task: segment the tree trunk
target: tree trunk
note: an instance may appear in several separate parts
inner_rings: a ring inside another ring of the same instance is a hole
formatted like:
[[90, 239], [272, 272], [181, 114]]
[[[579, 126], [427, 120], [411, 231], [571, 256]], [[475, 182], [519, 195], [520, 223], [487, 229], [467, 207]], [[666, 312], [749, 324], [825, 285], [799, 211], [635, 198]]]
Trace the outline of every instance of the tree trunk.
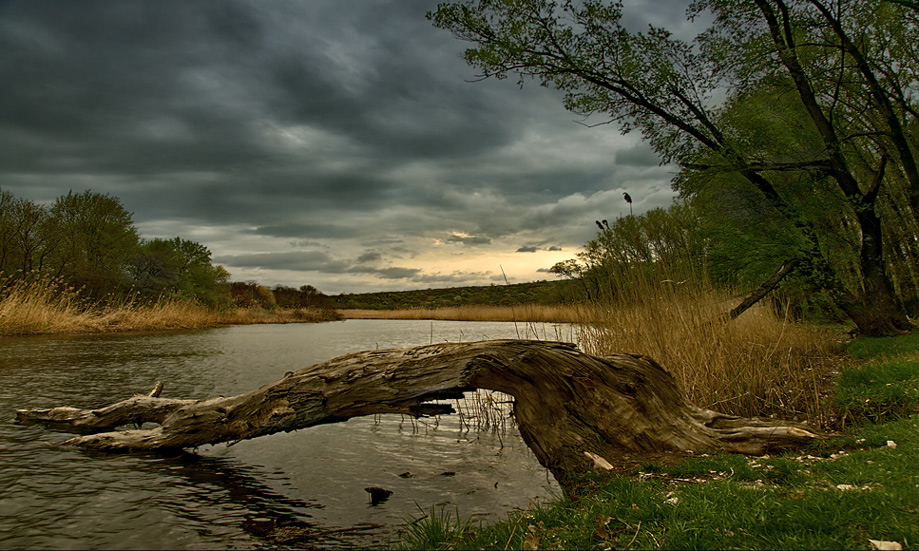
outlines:
[[860, 253], [861, 287], [854, 293], [844, 292], [837, 296], [837, 304], [856, 325], [859, 334], [871, 337], [900, 335], [915, 329], [898, 298], [894, 287], [886, 271], [886, 263], [883, 252], [883, 228], [872, 204], [857, 211], [862, 240]]
[[892, 336], [905, 334], [915, 329], [915, 325], [911, 322], [897, 298], [890, 289], [890, 280], [885, 277], [879, 282], [873, 278], [864, 277], [864, 290], [857, 295], [849, 292], [838, 292], [834, 293], [835, 302], [856, 325], [856, 332], [860, 335], [870, 337]]
[[[453, 413], [451, 405], [425, 402], [459, 397], [461, 392], [481, 388], [502, 391], [515, 397], [513, 411], [522, 436], [542, 465], [549, 469], [567, 492], [572, 489], [577, 473], [611, 468], [622, 455], [719, 449], [749, 454], [792, 448], [822, 437], [804, 426], [731, 417], [687, 403], [670, 373], [648, 357], [623, 354], [599, 358], [578, 352], [575, 345], [559, 342], [504, 340], [430, 345], [418, 348], [363, 352], [347, 355], [285, 375], [282, 379], [245, 394], [201, 400], [181, 400], [139, 395], [98, 410], [63, 408], [17, 411], [19, 421], [45, 423], [65, 430], [94, 433], [69, 439], [65, 444], [115, 452], [180, 448], [235, 441], [378, 413], [398, 413], [416, 416]], [[119, 425], [157, 422], [161, 426], [144, 430], [115, 430]]]
[[760, 287], [755, 290], [738, 305], [729, 312], [729, 318], [732, 320], [736, 318], [759, 301], [775, 288], [787, 275], [793, 271], [796, 266], [803, 262], [803, 258], [793, 258], [783, 263], [775, 273], [763, 283]]

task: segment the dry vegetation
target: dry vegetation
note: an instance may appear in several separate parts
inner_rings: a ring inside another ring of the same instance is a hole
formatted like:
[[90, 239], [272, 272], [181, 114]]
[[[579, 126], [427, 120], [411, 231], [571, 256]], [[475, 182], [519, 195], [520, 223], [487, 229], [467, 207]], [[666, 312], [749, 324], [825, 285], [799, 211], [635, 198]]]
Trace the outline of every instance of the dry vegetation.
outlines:
[[94, 303], [81, 296], [77, 290], [47, 278], [28, 280], [8, 278], [0, 281], [0, 336], [105, 332], [149, 331], [198, 329], [233, 324], [317, 322], [328, 319], [322, 311], [305, 309], [265, 311], [260, 309], [242, 309], [227, 313], [222, 313], [191, 302], [174, 299], [163, 299], [152, 302], [143, 302], [126, 299], [104, 304]]
[[843, 361], [844, 353], [839, 333], [803, 323], [795, 323], [779, 317], [767, 306], [757, 305], [734, 320], [728, 320], [725, 315], [739, 300], [722, 291], [692, 289], [675, 286], [645, 286], [630, 293], [626, 303], [615, 307], [595, 308], [588, 323], [581, 326], [580, 344], [588, 352], [600, 355], [621, 352], [636, 353], [651, 356], [673, 373], [691, 401], [702, 406], [741, 416], [796, 416], [820, 424], [828, 422], [823, 396]]
[[[339, 310], [345, 318], [390, 319], [424, 319], [572, 323], [578, 327], [577, 339], [585, 351], [600, 355], [623, 352], [648, 355], [669, 369], [695, 404], [742, 416], [766, 415], [797, 416], [819, 424], [828, 421], [821, 397], [843, 357], [838, 333], [777, 317], [767, 306], [757, 306], [730, 322], [723, 315], [738, 301], [724, 292], [673, 285], [633, 285], [627, 289], [619, 289], [616, 306], [471, 306], [387, 311], [373, 310]], [[329, 320], [327, 312], [309, 309], [266, 311], [257, 307], [222, 314], [192, 303], [167, 299], [149, 303], [123, 301], [106, 306], [92, 305], [76, 291], [46, 279], [28, 281], [7, 279], [0, 282], [0, 336], [118, 331], [145, 331], [196, 329], [232, 324], [313, 322]]]
[[513, 307], [474, 306], [395, 310], [339, 310], [344, 317], [355, 319], [412, 319], [573, 323], [577, 325], [577, 340], [586, 352], [601, 355], [626, 352], [651, 356], [672, 372], [691, 401], [705, 407], [736, 415], [794, 417], [821, 425], [829, 421], [824, 396], [845, 357], [839, 332], [780, 318], [765, 304], [755, 306], [733, 321], [725, 316], [741, 299], [727, 292], [670, 283], [654, 284], [644, 277], [634, 278], [626, 285], [624, 277], [614, 284], [617, 300], [614, 305], [592, 306], [547, 306], [525, 305]]
[[275, 324], [298, 323], [311, 323], [336, 320], [337, 318], [328, 311], [314, 308], [297, 308], [293, 309], [277, 308], [269, 310], [256, 307], [254, 308], [240, 308], [230, 313], [220, 314], [220, 324]]
[[338, 311], [345, 319], [455, 320], [460, 321], [506, 321], [560, 323], [576, 323], [583, 321], [586, 310], [580, 306], [557, 305], [549, 306], [525, 304], [516, 306], [492, 306], [474, 305], [436, 308], [419, 308], [392, 310], [343, 309]]

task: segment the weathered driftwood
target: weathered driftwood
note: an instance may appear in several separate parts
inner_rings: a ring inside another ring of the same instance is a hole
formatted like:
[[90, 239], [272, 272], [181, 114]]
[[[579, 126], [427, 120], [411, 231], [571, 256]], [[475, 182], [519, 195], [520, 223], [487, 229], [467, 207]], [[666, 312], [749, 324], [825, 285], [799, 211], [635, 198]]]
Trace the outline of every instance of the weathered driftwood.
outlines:
[[[571, 474], [612, 467], [623, 454], [634, 454], [717, 449], [752, 454], [797, 447], [820, 436], [803, 426], [739, 418], [700, 408], [686, 401], [674, 378], [651, 358], [634, 355], [592, 356], [579, 352], [573, 344], [556, 342], [509, 340], [429, 345], [410, 349], [371, 351], [347, 355], [285, 375], [282, 379], [245, 394], [201, 400], [182, 400], [140, 395], [97, 410], [58, 407], [48, 410], [18, 410], [19, 421], [44, 423], [60, 429], [91, 434], [70, 439], [65, 444], [110, 451], [130, 451], [196, 447], [205, 444], [236, 441], [379, 413], [399, 413], [417, 416], [452, 413], [451, 405], [426, 403], [459, 396], [464, 391], [482, 388], [505, 392], [515, 397], [513, 409], [521, 435], [543, 466], [549, 468], [564, 487]], [[160, 426], [143, 430], [115, 430], [118, 426], [156, 422]]]

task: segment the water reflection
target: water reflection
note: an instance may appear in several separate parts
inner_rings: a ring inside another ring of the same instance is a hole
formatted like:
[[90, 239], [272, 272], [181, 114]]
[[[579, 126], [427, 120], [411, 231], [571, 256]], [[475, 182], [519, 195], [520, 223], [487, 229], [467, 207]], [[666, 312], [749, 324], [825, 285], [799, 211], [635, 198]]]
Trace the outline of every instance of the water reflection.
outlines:
[[[424, 423], [389, 415], [260, 438], [229, 447], [217, 446], [172, 456], [98, 455], [57, 446], [66, 436], [35, 426], [13, 425], [13, 409], [61, 406], [97, 407], [149, 389], [157, 379], [168, 382], [163, 396], [193, 398], [237, 394], [274, 380], [288, 371], [357, 350], [411, 346], [449, 340], [516, 337], [513, 324], [369, 321], [312, 325], [236, 327], [169, 335], [95, 336], [74, 338], [0, 339], [0, 544], [9, 548], [40, 549], [80, 548], [111, 549], [181, 548], [379, 545], [389, 543], [406, 518], [439, 503], [455, 507], [463, 514], [497, 517], [513, 507], [525, 508], [532, 499], [549, 497], [558, 487], [512, 430], [504, 435], [466, 430], [454, 416]], [[394, 492], [387, 501], [373, 507], [364, 487], [379, 486]]]
[[[241, 529], [252, 538], [252, 544], [256, 546], [309, 548], [315, 546], [324, 548], [353, 547], [376, 535], [381, 525], [359, 525], [342, 528], [324, 526], [314, 521], [311, 512], [324, 507], [316, 501], [293, 498], [271, 488], [263, 481], [268, 480], [284, 483], [288, 478], [285, 472], [267, 473], [255, 467], [240, 465], [230, 460], [189, 453], [184, 453], [177, 456], [139, 463], [139, 470], [155, 475], [166, 486], [182, 487], [188, 501], [165, 503], [165, 508], [189, 525], [200, 527], [208, 539], [223, 541], [228, 537], [238, 539], [234, 532]], [[212, 519], [205, 513], [209, 510], [221, 510], [225, 514], [223, 526], [215, 526]]]

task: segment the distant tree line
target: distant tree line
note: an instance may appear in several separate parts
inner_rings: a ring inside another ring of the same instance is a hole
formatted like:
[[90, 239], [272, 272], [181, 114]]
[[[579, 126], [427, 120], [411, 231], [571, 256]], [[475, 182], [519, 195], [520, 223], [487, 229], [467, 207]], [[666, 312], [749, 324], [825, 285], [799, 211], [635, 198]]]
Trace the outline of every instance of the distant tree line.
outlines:
[[451, 307], [468, 305], [487, 306], [510, 306], [524, 304], [552, 305], [568, 303], [583, 302], [587, 296], [575, 281], [544, 281], [507, 285], [472, 286], [438, 289], [350, 294], [343, 294], [321, 297], [325, 304], [332, 308], [381, 310], [398, 309]]
[[273, 310], [277, 308], [288, 309], [299, 309], [306, 308], [327, 309], [332, 307], [330, 299], [311, 285], [303, 285], [297, 288], [282, 285], [278, 285], [270, 289], [252, 281], [245, 282], [233, 282], [230, 286], [230, 291], [234, 304], [242, 308], [262, 308], [266, 310]]
[[0, 189], [0, 274], [5, 278], [50, 277], [59, 279], [94, 300], [121, 299], [130, 296], [154, 298], [164, 295], [192, 299], [213, 308], [232, 306], [228, 272], [223, 267], [212, 265], [210, 251], [202, 244], [179, 238], [142, 240], [133, 224], [132, 216], [114, 196], [88, 191], [63, 195], [47, 206], [16, 197], [11, 192]]

